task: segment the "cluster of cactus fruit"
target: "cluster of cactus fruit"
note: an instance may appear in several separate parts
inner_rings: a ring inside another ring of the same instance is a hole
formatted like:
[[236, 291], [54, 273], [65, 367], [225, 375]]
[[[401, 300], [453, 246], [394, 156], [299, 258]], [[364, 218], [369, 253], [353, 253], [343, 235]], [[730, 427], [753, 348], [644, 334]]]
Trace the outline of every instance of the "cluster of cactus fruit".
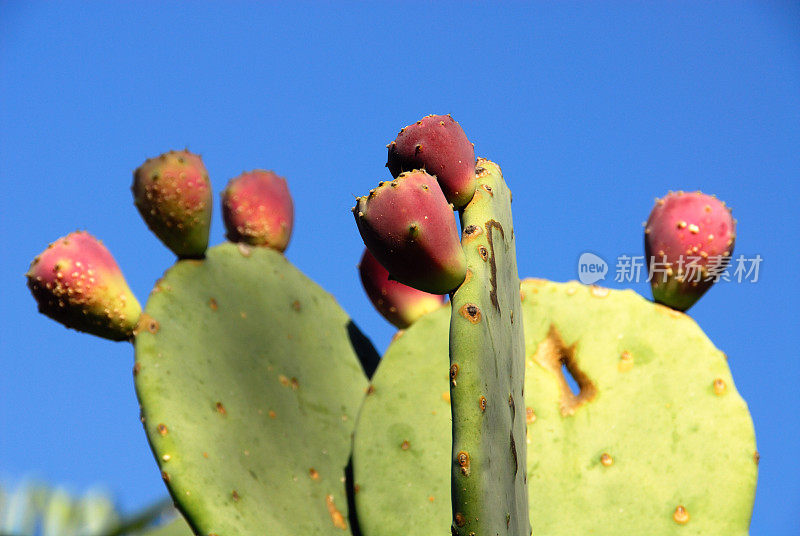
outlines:
[[[271, 172], [253, 171], [231, 180], [223, 194], [222, 209], [229, 242], [207, 250], [212, 200], [209, 178], [199, 156], [180, 150], [149, 160], [134, 173], [133, 198], [148, 226], [180, 259], [156, 284], [142, 312], [109, 252], [88, 233], [74, 233], [56, 241], [33, 262], [26, 277], [41, 312], [72, 328], [115, 340], [131, 340], [135, 348], [134, 378], [145, 432], [172, 498], [195, 535], [326, 534], [380, 535], [450, 533], [460, 536], [614, 534], [747, 534], [754, 496], [758, 460], [752, 423], [746, 405], [736, 391], [724, 356], [684, 312], [708, 289], [707, 274], [733, 251], [734, 223], [725, 204], [701, 193], [672, 193], [657, 202], [644, 231], [647, 256], [665, 266], [662, 279], [653, 281], [654, 304], [631, 291], [518, 278], [510, 191], [497, 164], [479, 157], [459, 124], [449, 116], [428, 116], [407, 127], [388, 146], [388, 167], [393, 177], [358, 199], [352, 213], [366, 246], [359, 268], [362, 284], [376, 309], [400, 329], [382, 359], [334, 299], [283, 257], [292, 230], [293, 208], [286, 181]], [[691, 272], [683, 256], [695, 256]]]

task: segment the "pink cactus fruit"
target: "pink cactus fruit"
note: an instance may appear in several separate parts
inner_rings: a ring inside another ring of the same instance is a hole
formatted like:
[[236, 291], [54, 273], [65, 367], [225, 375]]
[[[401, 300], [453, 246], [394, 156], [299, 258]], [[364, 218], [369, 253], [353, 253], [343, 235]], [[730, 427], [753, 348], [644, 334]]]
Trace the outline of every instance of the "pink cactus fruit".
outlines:
[[402, 129], [395, 140], [388, 145], [388, 159], [387, 166], [393, 177], [397, 177], [401, 172], [423, 169], [436, 177], [447, 200], [459, 209], [465, 206], [472, 198], [476, 189], [475, 160], [474, 148], [461, 127], [450, 115], [430, 115]]
[[242, 242], [256, 246], [267, 246], [282, 252], [288, 245], [292, 232], [294, 217], [293, 202], [285, 179], [270, 171], [257, 170], [244, 173], [230, 181], [222, 194], [222, 211], [228, 239], [234, 242]]
[[424, 171], [418, 170], [401, 174], [391, 182], [383, 182], [368, 195], [359, 198], [353, 210], [358, 228], [366, 246], [375, 257], [392, 275], [399, 282], [419, 290], [436, 294], [446, 294], [462, 283], [466, 275], [466, 260], [460, 242], [452, 207], [445, 198], [435, 178]]
[[652, 276], [651, 285], [655, 301], [680, 311], [686, 311], [707, 291], [724, 271], [733, 252], [735, 240], [735, 222], [728, 207], [716, 197], [700, 193], [671, 192], [662, 199], [658, 199], [645, 226], [645, 251]]
[[26, 275], [29, 287], [42, 313], [70, 328], [85, 332], [116, 341], [130, 339], [141, 313], [140, 305], [128, 286], [114, 258], [101, 242], [86, 232], [74, 232], [55, 241], [33, 261]]
[[202, 258], [208, 245], [212, 206], [212, 191], [208, 174], [200, 156], [185, 151], [172, 151], [147, 160], [144, 164], [135, 170], [132, 190], [135, 204], [151, 231], [171, 250], [180, 258]]
[[359, 264], [359, 271], [362, 284], [371, 302], [383, 317], [399, 329], [405, 329], [423, 315], [439, 308], [444, 302], [445, 296], [432, 294], [415, 289], [391, 279], [389, 273], [366, 248]]

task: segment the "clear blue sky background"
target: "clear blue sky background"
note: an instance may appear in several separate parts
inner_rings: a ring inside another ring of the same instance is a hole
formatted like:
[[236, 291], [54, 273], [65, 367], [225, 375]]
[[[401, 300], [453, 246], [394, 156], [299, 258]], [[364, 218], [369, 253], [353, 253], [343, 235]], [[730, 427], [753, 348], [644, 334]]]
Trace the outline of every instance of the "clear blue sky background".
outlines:
[[[736, 252], [764, 258], [757, 284], [718, 284], [690, 313], [727, 355], [738, 387], [752, 410], [762, 459], [752, 531], [753, 535], [796, 535], [800, 530], [800, 366], [798, 362], [798, 208], [800, 168], [800, 8], [797, 3], [616, 3], [464, 4], [304, 3], [0, 2], [0, 202], [2, 307], [0, 311], [0, 479], [8, 483], [33, 474], [79, 491], [103, 482], [128, 511], [166, 493], [141, 429], [131, 378], [132, 348], [66, 330], [38, 314], [22, 278], [30, 261], [47, 243], [77, 228], [89, 229], [112, 249], [135, 293], [144, 301], [153, 283], [174, 260], [140, 220], [130, 196], [131, 171], [147, 157], [186, 146], [204, 156], [216, 192], [243, 169], [270, 168], [287, 177], [296, 203], [296, 227], [288, 258], [333, 294], [382, 351], [393, 331], [372, 309], [361, 290], [355, 267], [362, 248], [349, 208], [354, 197], [386, 178], [384, 146], [401, 127], [429, 113], [452, 113], [475, 143], [477, 153], [499, 162], [513, 191], [520, 274], [562, 280], [576, 279], [576, 258], [588, 249], [612, 261], [620, 254], [642, 255], [642, 226], [656, 197], [672, 189], [701, 189], [727, 200], [739, 222]], [[212, 228], [212, 243], [223, 240], [218, 212]], [[633, 285], [649, 298], [647, 283]]]

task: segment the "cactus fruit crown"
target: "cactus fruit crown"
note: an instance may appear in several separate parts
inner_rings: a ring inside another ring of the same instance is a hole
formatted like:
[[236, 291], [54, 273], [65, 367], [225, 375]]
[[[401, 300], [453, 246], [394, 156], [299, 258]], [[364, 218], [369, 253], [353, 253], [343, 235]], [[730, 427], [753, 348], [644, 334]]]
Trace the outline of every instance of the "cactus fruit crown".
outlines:
[[[379, 367], [376, 350], [333, 299], [282, 256], [292, 230], [293, 206], [285, 181], [272, 172], [254, 171], [233, 179], [223, 194], [223, 214], [230, 242], [206, 251], [211, 202], [208, 178], [200, 158], [183, 150], [149, 160], [134, 173], [134, 199], [148, 226], [181, 258], [155, 286], [143, 313], [110, 253], [90, 234], [78, 231], [56, 241], [31, 263], [27, 282], [43, 313], [72, 328], [135, 345], [134, 377], [143, 426], [167, 488], [195, 534], [297, 534], [412, 535], [447, 531], [460, 535], [579, 534], [747, 534], [755, 487], [758, 457], [751, 418], [733, 383], [725, 358], [688, 316], [625, 291], [518, 279], [510, 192], [496, 163], [474, 157], [472, 145], [450, 116], [428, 116], [404, 129], [389, 147], [389, 167], [395, 177], [359, 199], [353, 213], [367, 248], [360, 267], [363, 284], [375, 306], [398, 326], [409, 327], [396, 335]], [[694, 252], [709, 273], [711, 257], [732, 253], [735, 226], [724, 204], [699, 194], [670, 194], [656, 206], [645, 229], [648, 255], [665, 257], [672, 271], [666, 284], [653, 286], [656, 299], [675, 308], [689, 307], [707, 288], [689, 283], [675, 256]], [[451, 295], [450, 305], [421, 291]], [[458, 207], [463, 233], [458, 237], [453, 206]], [[186, 532], [180, 523], [164, 529], [168, 535]], [[577, 393], [567, 385], [570, 374], [577, 381]]]
[[717, 198], [700, 192], [671, 192], [662, 199], [658, 199], [645, 225], [645, 247], [646, 257], [650, 262], [666, 264], [656, 271], [657, 263], [650, 267], [654, 273], [651, 284], [655, 301], [681, 311], [687, 310], [712, 286], [715, 274], [719, 274], [727, 265], [732, 254], [735, 241], [735, 221], [732, 217], [730, 208]]

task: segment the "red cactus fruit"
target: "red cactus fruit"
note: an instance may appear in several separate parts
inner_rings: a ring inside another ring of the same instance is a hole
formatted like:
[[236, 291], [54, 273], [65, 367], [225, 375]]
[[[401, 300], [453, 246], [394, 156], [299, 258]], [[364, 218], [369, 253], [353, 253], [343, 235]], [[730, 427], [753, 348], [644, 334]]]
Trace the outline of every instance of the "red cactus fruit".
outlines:
[[399, 282], [419, 290], [436, 294], [445, 294], [456, 288], [466, 277], [466, 260], [460, 243], [453, 212], [435, 178], [423, 171], [417, 170], [401, 174], [392, 182], [383, 182], [368, 195], [359, 198], [353, 210], [358, 228], [367, 247], [376, 258], [392, 275]]
[[464, 207], [473, 197], [476, 187], [474, 146], [469, 141], [460, 125], [449, 115], [430, 115], [402, 129], [395, 140], [388, 145], [388, 159], [387, 166], [394, 178], [404, 171], [424, 169], [430, 174], [435, 175], [446, 198], [457, 209]]
[[231, 180], [222, 194], [222, 203], [223, 217], [229, 240], [257, 246], [267, 246], [282, 252], [288, 245], [292, 232], [294, 217], [293, 202], [285, 179], [271, 171], [255, 170], [241, 175]]
[[444, 296], [432, 294], [415, 289], [391, 279], [389, 273], [366, 248], [359, 264], [359, 271], [362, 284], [371, 302], [383, 317], [398, 328], [405, 329], [423, 315], [439, 308], [444, 302]]
[[171, 250], [180, 258], [202, 258], [208, 245], [212, 206], [212, 192], [208, 174], [200, 156], [185, 151], [172, 151], [150, 159], [134, 171], [134, 179], [132, 188], [135, 204], [151, 231]]
[[708, 290], [724, 271], [728, 264], [733, 251], [735, 239], [735, 222], [728, 207], [715, 197], [700, 193], [671, 192], [662, 199], [657, 200], [645, 226], [645, 251], [652, 276], [651, 285], [655, 301], [680, 311], [686, 311]]
[[128, 340], [132, 335], [141, 312], [140, 304], [132, 293], [112, 255], [101, 242], [86, 232], [74, 232], [55, 241], [33, 261], [27, 274], [28, 286], [38, 304], [40, 312], [70, 328], [113, 340]]

